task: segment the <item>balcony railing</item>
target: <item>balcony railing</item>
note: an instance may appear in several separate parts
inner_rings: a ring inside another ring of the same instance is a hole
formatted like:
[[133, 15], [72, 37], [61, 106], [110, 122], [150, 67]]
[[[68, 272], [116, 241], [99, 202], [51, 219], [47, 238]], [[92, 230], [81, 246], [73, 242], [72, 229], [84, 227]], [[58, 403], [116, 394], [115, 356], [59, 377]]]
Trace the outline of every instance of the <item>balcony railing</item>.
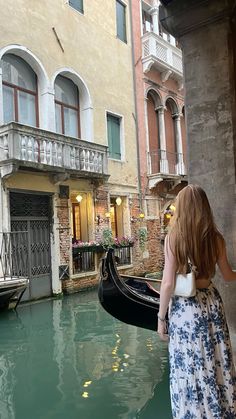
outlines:
[[168, 71], [169, 73], [168, 77], [172, 72], [172, 77], [177, 79], [177, 80], [181, 81], [183, 76], [182, 57], [182, 53], [180, 49], [175, 46], [171, 44], [160, 36], [152, 32], [147, 32], [142, 38], [142, 49], [143, 47], [142, 59], [144, 67], [144, 72], [149, 70], [153, 64], [163, 75], [164, 79], [166, 75]]
[[152, 175], [156, 174], [175, 175], [186, 175], [185, 164], [185, 156], [180, 153], [175, 153], [169, 152], [165, 150], [159, 150], [155, 151], [149, 152], [149, 174]]
[[13, 279], [28, 278], [29, 274], [28, 269], [28, 253], [26, 244], [28, 240], [28, 231], [17, 231], [15, 232], [1, 232], [0, 235], [0, 280], [6, 280]]
[[[82, 273], [94, 271], [96, 267], [96, 256], [95, 258], [96, 253], [104, 253], [106, 250], [102, 246], [99, 248], [90, 246], [91, 248], [86, 247], [84, 248], [73, 248], [72, 254], [73, 258], [73, 274], [75, 275], [79, 273]], [[130, 265], [131, 263], [131, 246], [125, 246], [114, 249], [114, 253], [117, 258], [117, 266]]]
[[107, 147], [99, 144], [93, 143], [32, 127], [26, 126], [13, 122], [0, 127], [0, 160], [1, 162], [10, 160], [26, 167], [33, 167], [38, 170], [45, 171], [66, 172], [77, 174], [80, 172], [88, 172], [89, 175], [100, 177], [105, 175], [108, 176], [107, 169], [108, 154]]
[[82, 250], [75, 253], [73, 251], [73, 274], [76, 274], [86, 272], [90, 272], [95, 270], [95, 252], [92, 250], [86, 250], [84, 251]]

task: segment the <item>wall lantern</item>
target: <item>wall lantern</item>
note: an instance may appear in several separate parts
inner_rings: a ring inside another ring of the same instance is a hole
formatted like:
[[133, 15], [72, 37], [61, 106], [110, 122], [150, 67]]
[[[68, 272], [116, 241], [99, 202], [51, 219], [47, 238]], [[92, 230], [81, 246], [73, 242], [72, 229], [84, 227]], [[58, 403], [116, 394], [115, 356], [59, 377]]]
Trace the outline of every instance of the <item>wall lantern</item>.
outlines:
[[82, 200], [83, 198], [79, 193], [76, 197], [77, 202], [79, 202], [79, 204]]
[[116, 203], [119, 207], [121, 205], [122, 201], [121, 197], [119, 195], [116, 199]]

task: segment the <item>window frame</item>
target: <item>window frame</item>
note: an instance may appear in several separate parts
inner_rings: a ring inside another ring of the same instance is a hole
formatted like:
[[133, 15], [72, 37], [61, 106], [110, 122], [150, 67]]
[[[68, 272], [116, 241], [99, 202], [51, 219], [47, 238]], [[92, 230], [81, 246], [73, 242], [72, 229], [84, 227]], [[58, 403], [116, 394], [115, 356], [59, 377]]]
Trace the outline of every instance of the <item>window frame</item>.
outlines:
[[[81, 133], [80, 114], [80, 110], [79, 91], [78, 86], [73, 82], [77, 89], [77, 98], [78, 106], [76, 107], [72, 105], [69, 105], [56, 99], [55, 97], [54, 101], [55, 105], [59, 105], [60, 107], [61, 122], [62, 132], [58, 134], [60, 134], [65, 135], [69, 137], [71, 136], [67, 134], [65, 134], [65, 125], [64, 110], [65, 108], [75, 110], [73, 111], [77, 111], [77, 124], [78, 136], [74, 138], [81, 138]], [[63, 77], [68, 80], [72, 81], [72, 80], [59, 74], [58, 76]], [[54, 84], [56, 84], [56, 82], [57, 78], [56, 77]], [[55, 111], [56, 113], [56, 108]]]
[[[117, 39], [118, 39], [123, 42], [127, 44], [128, 43], [127, 38], [127, 4], [120, 0], [116, 0], [116, 34]], [[121, 38], [118, 33], [118, 19], [117, 6], [118, 2], [122, 7], [123, 5], [124, 15], [124, 19], [123, 26], [125, 29], [124, 34], [124, 38]]]
[[67, 0], [68, 6], [70, 7], [77, 12], [83, 15], [84, 15], [84, 0], [80, 0], [82, 1], [82, 7], [81, 9], [79, 8], [74, 7], [70, 2], [70, 0]]
[[38, 90], [37, 75], [36, 77], [36, 91], [34, 91], [27, 89], [21, 87], [9, 82], [7, 82], [3, 80], [2, 82], [2, 86], [6, 86], [11, 88], [13, 91], [13, 95], [14, 113], [15, 117], [13, 122], [21, 123], [19, 120], [19, 103], [18, 92], [23, 92], [31, 95], [34, 96], [35, 100], [35, 125], [38, 129], [39, 125], [39, 116], [38, 95]]
[[[106, 133], [107, 142], [108, 148], [108, 156], [109, 160], [112, 160], [118, 162], [124, 162], [124, 119], [123, 115], [117, 113], [111, 112], [113, 111], [106, 110], [105, 113]], [[108, 117], [109, 115], [120, 120], [120, 159], [119, 159], [109, 156], [109, 147], [108, 128]]]

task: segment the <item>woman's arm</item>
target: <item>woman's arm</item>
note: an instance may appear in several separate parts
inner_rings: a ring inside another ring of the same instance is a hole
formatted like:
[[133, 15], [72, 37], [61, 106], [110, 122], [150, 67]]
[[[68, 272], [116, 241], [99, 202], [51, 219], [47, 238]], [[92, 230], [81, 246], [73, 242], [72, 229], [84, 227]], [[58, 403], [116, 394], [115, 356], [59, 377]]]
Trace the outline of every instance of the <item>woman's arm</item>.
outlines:
[[233, 271], [228, 261], [225, 242], [223, 239], [219, 244], [220, 252], [219, 250], [219, 255], [217, 263], [223, 277], [225, 281], [231, 281], [236, 280], [236, 271]]
[[159, 335], [162, 340], [167, 340], [165, 318], [169, 304], [171, 296], [172, 296], [175, 285], [176, 265], [175, 259], [173, 254], [170, 248], [168, 235], [167, 237], [166, 235], [164, 248], [165, 262], [162, 281], [161, 285], [160, 296], [160, 303], [158, 317], [158, 331], [157, 329]]

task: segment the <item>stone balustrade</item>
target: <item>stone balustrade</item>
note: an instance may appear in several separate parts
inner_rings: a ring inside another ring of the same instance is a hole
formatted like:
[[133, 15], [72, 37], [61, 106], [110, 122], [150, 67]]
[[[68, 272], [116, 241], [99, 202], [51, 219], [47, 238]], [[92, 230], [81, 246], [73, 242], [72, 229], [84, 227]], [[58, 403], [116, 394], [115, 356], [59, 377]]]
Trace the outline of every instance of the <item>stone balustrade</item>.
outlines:
[[17, 161], [25, 166], [29, 165], [30, 167], [34, 166], [39, 169], [45, 171], [49, 169], [49, 167], [57, 169], [61, 169], [75, 172], [80, 171], [101, 175], [108, 175], [107, 170], [107, 164], [108, 156], [107, 147], [99, 144], [93, 143], [40, 129], [23, 125], [13, 122], [0, 127], [0, 163], [4, 161]]
[[183, 77], [182, 54], [181, 50], [153, 32], [146, 32], [142, 38], [142, 60], [144, 68], [144, 72], [149, 71], [153, 64], [162, 74], [163, 82], [170, 76], [177, 79], [177, 81], [181, 82]]

